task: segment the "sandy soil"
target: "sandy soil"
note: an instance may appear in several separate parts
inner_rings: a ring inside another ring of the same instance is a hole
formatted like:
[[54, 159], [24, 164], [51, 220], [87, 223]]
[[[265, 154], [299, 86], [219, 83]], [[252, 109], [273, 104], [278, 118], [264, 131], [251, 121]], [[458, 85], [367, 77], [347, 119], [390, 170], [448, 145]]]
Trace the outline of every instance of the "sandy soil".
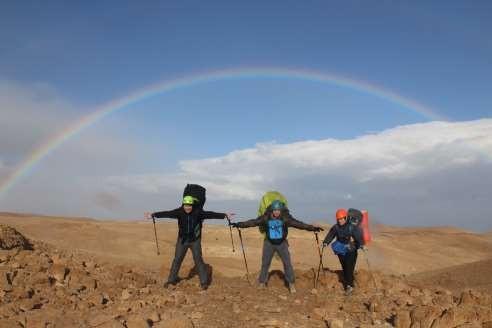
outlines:
[[180, 273], [183, 280], [176, 286], [164, 289], [161, 283], [165, 280], [173, 255], [177, 229], [175, 221], [157, 223], [158, 238], [161, 254], [157, 256], [152, 222], [100, 221], [89, 219], [42, 217], [30, 215], [1, 214], [0, 219], [0, 307], [0, 327], [235, 327], [492, 327], [492, 258], [492, 242], [490, 234], [477, 234], [453, 228], [404, 228], [381, 226], [375, 227], [367, 258], [361, 253], [357, 269], [355, 294], [344, 296], [337, 259], [329, 251], [325, 251], [324, 262], [327, 269], [320, 274], [318, 285], [314, 288], [316, 268], [319, 262], [314, 233], [289, 229], [289, 242], [296, 274], [297, 294], [290, 294], [284, 284], [280, 261], [273, 261], [268, 288], [259, 290], [254, 283], [260, 264], [262, 237], [256, 228], [243, 229], [244, 244], [251, 275], [246, 277], [237, 232], [233, 230], [236, 252], [232, 252], [229, 228], [224, 225], [205, 225], [203, 242], [204, 256], [213, 280], [209, 290], [201, 291], [189, 254]]

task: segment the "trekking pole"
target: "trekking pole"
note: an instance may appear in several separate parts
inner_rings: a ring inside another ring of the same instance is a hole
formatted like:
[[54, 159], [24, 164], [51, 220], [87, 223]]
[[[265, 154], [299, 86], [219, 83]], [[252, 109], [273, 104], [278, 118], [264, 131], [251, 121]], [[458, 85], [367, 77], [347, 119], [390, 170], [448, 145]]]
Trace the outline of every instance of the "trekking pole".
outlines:
[[[320, 274], [320, 271], [323, 266], [322, 260], [323, 256], [324, 248], [325, 247], [323, 243], [323, 245], [320, 254], [320, 261], [318, 267], [318, 269], [315, 281], [314, 287], [316, 290]], [[325, 276], [325, 273], [324, 269], [323, 267], [323, 272]]]
[[376, 291], [377, 295], [379, 292], [379, 290], [377, 285], [376, 280], [371, 269], [371, 268], [368, 256], [367, 255], [367, 250], [363, 249], [363, 251], [365, 255], [366, 260], [368, 268], [369, 271], [373, 281]]
[[156, 218], [152, 217], [154, 230], [155, 234], [155, 238], [157, 251], [157, 255], [160, 255], [158, 242], [156, 230], [155, 219]]
[[[320, 248], [318, 234], [317, 232], [314, 232], [315, 237], [318, 251], [320, 258], [320, 265], [323, 270], [323, 274], [325, 269], [322, 262], [322, 250], [320, 250]], [[324, 249], [324, 246], [323, 247]]]
[[242, 237], [241, 230], [238, 228], [237, 228], [239, 235], [242, 251], [245, 264], [247, 275], [247, 279], [249, 284], [251, 285], [251, 283], [249, 279], [249, 271], [246, 258], [243, 242]]
[[230, 231], [230, 234], [232, 246], [232, 251], [235, 252], [235, 250], [233, 238], [232, 231], [231, 222], [229, 218], [227, 218], [228, 223]]

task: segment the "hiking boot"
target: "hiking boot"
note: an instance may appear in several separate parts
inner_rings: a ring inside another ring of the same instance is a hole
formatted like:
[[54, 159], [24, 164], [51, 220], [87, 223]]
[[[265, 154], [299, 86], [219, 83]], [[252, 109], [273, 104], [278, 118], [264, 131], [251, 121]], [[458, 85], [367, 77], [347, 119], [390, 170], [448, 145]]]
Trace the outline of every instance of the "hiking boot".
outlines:
[[179, 281], [166, 281], [168, 282], [164, 283], [163, 287], [165, 288], [169, 288], [171, 286], [176, 286], [178, 282]]
[[257, 289], [266, 289], [266, 284], [264, 283], [258, 283], [257, 287], [259, 288]]
[[349, 285], [347, 285], [347, 287], [345, 289], [345, 295], [348, 296], [352, 295], [353, 291], [353, 287]]
[[291, 294], [295, 294], [296, 293], [296, 289], [294, 283], [290, 283], [289, 286], [289, 291]]

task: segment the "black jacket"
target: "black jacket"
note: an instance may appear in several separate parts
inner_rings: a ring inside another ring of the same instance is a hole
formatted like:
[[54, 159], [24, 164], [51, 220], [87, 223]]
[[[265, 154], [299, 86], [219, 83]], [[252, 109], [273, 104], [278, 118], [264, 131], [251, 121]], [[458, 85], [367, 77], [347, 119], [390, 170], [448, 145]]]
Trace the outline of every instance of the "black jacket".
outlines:
[[186, 214], [182, 206], [170, 211], [163, 211], [152, 213], [152, 218], [173, 218], [178, 220], [179, 232], [178, 234], [181, 239], [183, 243], [186, 242], [192, 242], [198, 239], [201, 235], [202, 223], [204, 219], [223, 219], [226, 217], [226, 213], [221, 213], [209, 211], [205, 211], [199, 208], [194, 209], [190, 214]]
[[[311, 231], [315, 231], [317, 227], [300, 221], [291, 216], [288, 210], [284, 210], [281, 214], [281, 218], [283, 222], [285, 227], [284, 232], [284, 240], [287, 236], [288, 232], [288, 227], [291, 227], [299, 229]], [[272, 212], [268, 211], [261, 216], [255, 219], [237, 223], [237, 227], [241, 228], [245, 228], [257, 226], [261, 227], [261, 231], [266, 231], [267, 227], [267, 223]]]
[[333, 225], [326, 236], [324, 240], [324, 244], [328, 245], [336, 237], [338, 241], [339, 241], [345, 244], [351, 243], [353, 239], [353, 241], [355, 248], [360, 248], [364, 243], [362, 237], [362, 231], [358, 226], [351, 224], [347, 222], [346, 224], [342, 225], [337, 224]]

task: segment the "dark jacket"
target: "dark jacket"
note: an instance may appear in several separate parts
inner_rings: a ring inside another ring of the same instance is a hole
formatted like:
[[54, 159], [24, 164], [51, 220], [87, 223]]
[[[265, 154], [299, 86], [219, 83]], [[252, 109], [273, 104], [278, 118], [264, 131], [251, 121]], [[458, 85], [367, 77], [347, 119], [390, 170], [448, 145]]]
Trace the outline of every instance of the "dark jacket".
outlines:
[[[311, 231], [315, 231], [316, 227], [312, 225], [304, 223], [298, 220], [291, 216], [288, 210], [283, 210], [280, 217], [283, 222], [285, 227], [284, 232], [284, 240], [287, 236], [288, 232], [288, 227], [291, 227], [299, 229]], [[267, 227], [268, 219], [269, 221], [271, 215], [271, 211], [267, 211], [267, 212], [258, 218], [242, 222], [237, 222], [237, 227], [242, 228], [246, 228], [250, 227], [259, 226], [262, 231], [266, 231]]]
[[362, 237], [362, 231], [358, 226], [351, 224], [347, 222], [346, 224], [342, 225], [337, 224], [333, 225], [326, 236], [324, 240], [324, 244], [329, 245], [334, 238], [343, 243], [348, 244], [353, 243], [355, 249], [359, 248], [364, 245]]
[[190, 214], [186, 214], [182, 206], [170, 211], [163, 211], [152, 213], [152, 218], [173, 218], [178, 220], [179, 231], [178, 235], [182, 240], [182, 242], [192, 242], [198, 239], [201, 235], [202, 223], [204, 219], [223, 219], [226, 217], [226, 213], [221, 213], [209, 211], [205, 211], [199, 208], [194, 209]]

